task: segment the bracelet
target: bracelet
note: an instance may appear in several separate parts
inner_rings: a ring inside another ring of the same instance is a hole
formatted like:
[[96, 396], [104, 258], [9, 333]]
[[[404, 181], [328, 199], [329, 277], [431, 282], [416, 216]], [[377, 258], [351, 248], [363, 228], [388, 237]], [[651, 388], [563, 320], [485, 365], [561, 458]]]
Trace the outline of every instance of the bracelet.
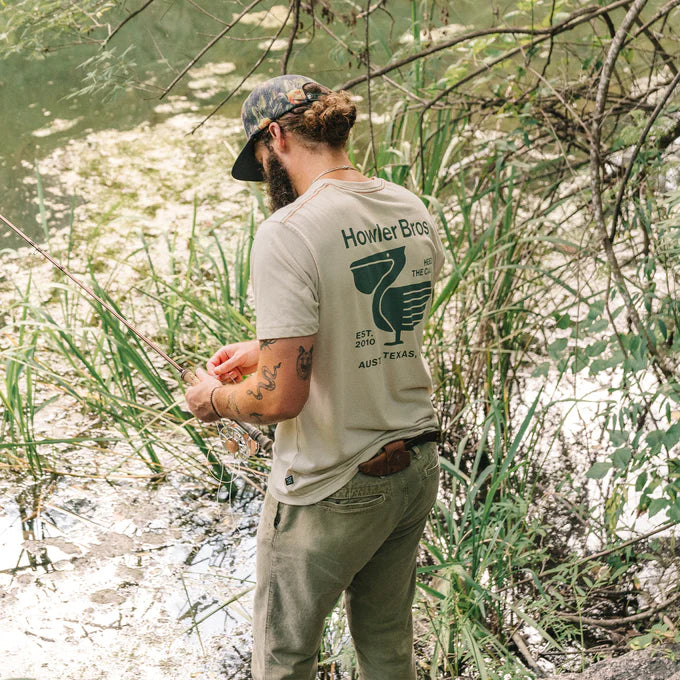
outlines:
[[220, 414], [215, 405], [213, 398], [215, 392], [223, 386], [221, 385], [217, 385], [211, 390], [210, 397], [210, 403], [212, 408], [214, 412], [218, 417], [218, 418], [222, 418], [221, 414]]

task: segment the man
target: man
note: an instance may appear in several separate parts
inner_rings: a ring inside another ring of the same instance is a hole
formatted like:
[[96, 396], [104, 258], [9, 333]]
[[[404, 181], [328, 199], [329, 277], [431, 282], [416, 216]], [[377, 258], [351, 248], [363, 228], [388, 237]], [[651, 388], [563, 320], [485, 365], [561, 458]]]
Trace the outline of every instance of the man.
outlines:
[[257, 680], [314, 678], [324, 621], [344, 591], [349, 624], [362, 680], [407, 680], [415, 677], [411, 610], [414, 593], [417, 550], [427, 516], [435, 500], [438, 486], [437, 421], [430, 399], [431, 381], [421, 353], [423, 329], [443, 255], [433, 220], [417, 197], [403, 188], [378, 178], [368, 179], [352, 166], [345, 150], [357, 109], [346, 93], [334, 93], [309, 78], [287, 74], [258, 85], [243, 104], [242, 118], [248, 141], [231, 171], [236, 179], [267, 182], [274, 213], [259, 227], [252, 249], [252, 273], [258, 340], [222, 346], [207, 363], [208, 374], [200, 372], [201, 383], [186, 392], [189, 409], [207, 423], [222, 417], [257, 423], [277, 423], [272, 469], [257, 536], [257, 583], [254, 602], [253, 677]]

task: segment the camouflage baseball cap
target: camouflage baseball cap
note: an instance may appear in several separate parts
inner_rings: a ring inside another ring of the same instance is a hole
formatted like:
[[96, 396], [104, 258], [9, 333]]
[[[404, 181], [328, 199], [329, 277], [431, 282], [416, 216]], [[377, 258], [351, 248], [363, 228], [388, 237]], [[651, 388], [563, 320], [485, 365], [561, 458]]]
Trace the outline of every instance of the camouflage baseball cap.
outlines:
[[[251, 181], [263, 181], [264, 177], [254, 154], [255, 137], [271, 123], [293, 109], [315, 101], [330, 91], [312, 79], [299, 75], [283, 75], [268, 80], [256, 86], [244, 102], [241, 113], [242, 121], [248, 140], [232, 167], [232, 175], [235, 179]], [[314, 85], [316, 91], [309, 91], [310, 85]], [[318, 88], [324, 90], [319, 93]]]

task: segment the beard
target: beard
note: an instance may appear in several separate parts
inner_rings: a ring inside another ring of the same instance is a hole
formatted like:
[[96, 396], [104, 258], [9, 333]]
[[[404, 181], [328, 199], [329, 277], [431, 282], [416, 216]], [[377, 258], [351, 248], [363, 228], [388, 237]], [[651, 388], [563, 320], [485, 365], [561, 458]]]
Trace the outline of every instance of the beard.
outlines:
[[293, 186], [288, 172], [274, 152], [270, 153], [267, 159], [263, 172], [267, 188], [270, 209], [274, 212], [290, 204], [297, 198], [297, 194]]

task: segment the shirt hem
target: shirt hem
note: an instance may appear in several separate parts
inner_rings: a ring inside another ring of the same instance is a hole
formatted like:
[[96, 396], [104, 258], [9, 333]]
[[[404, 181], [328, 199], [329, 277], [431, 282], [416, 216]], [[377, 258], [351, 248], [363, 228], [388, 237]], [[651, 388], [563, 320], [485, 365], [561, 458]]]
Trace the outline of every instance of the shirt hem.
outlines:
[[367, 447], [354, 458], [354, 462], [343, 474], [333, 478], [331, 483], [323, 487], [318, 491], [309, 495], [297, 495], [280, 494], [273, 484], [268, 483], [268, 491], [277, 501], [285, 504], [299, 506], [312, 505], [328, 497], [350, 481], [358, 471], [358, 465], [370, 459], [387, 443], [399, 439], [409, 439], [425, 432], [439, 429], [439, 425], [436, 420], [398, 433], [388, 432], [383, 436]]

